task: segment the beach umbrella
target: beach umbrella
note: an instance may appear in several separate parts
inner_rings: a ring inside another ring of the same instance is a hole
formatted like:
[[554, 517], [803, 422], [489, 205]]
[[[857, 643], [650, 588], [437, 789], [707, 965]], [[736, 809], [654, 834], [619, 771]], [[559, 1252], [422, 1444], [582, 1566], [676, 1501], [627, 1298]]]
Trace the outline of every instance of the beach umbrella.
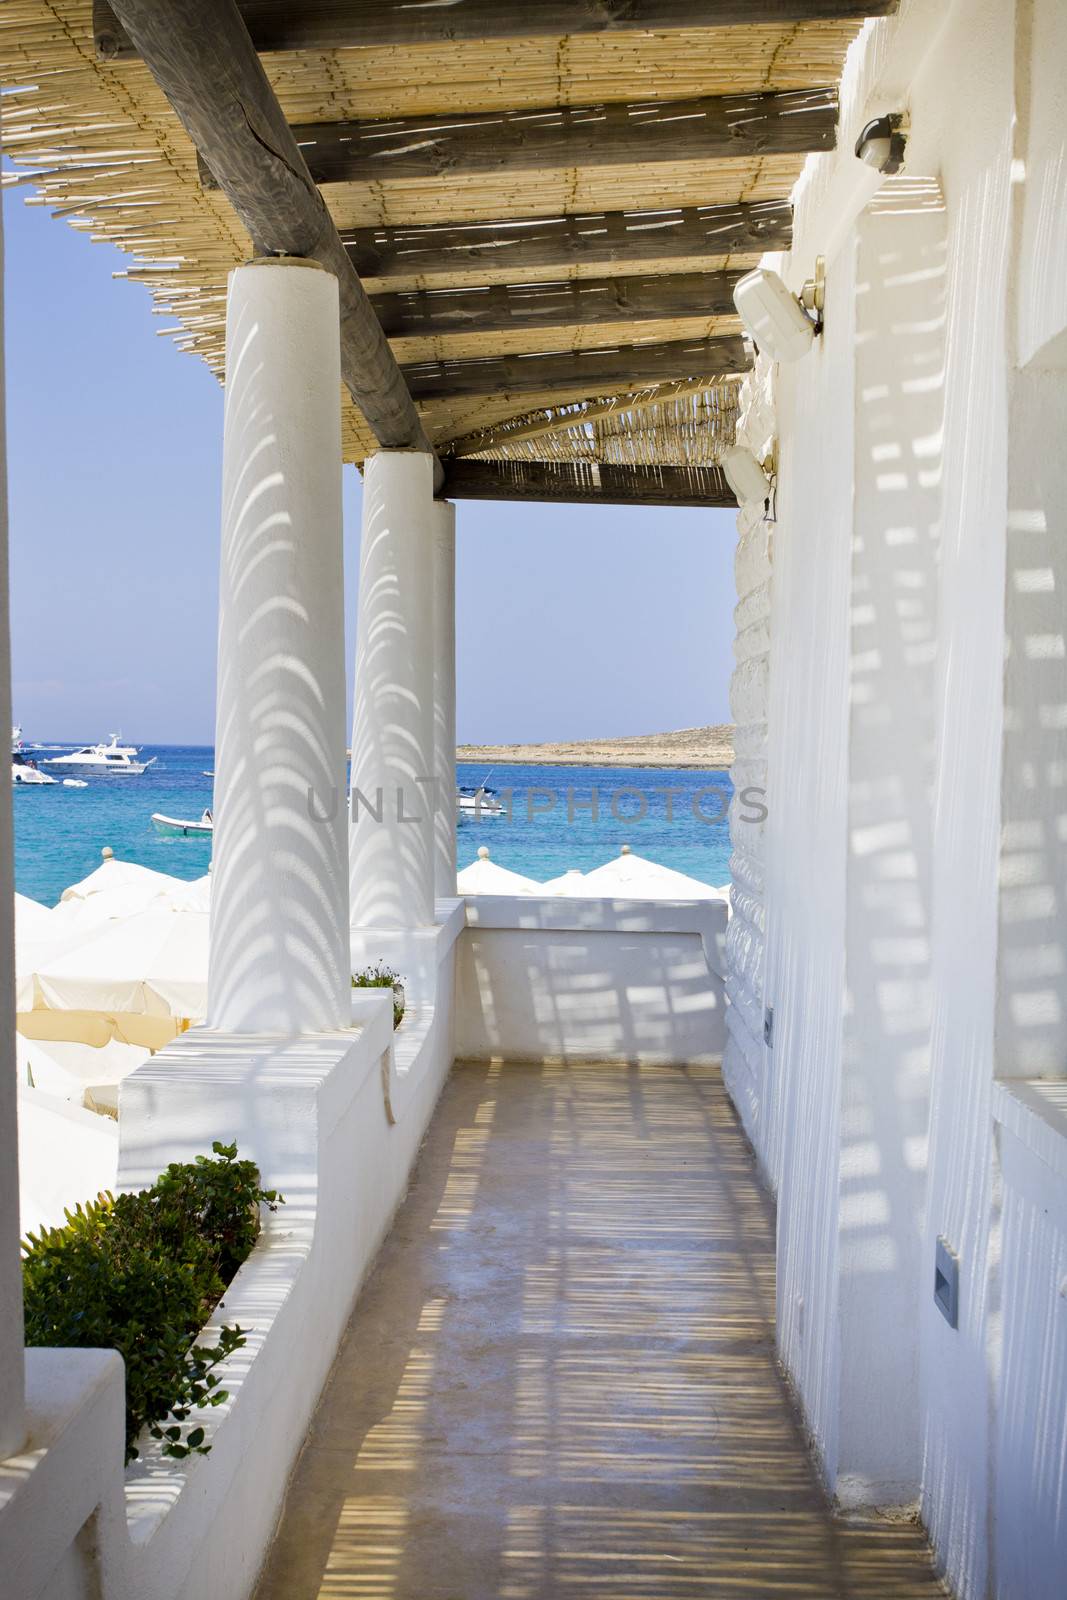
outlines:
[[490, 854], [486, 845], [478, 849], [478, 859], [459, 872], [457, 876], [457, 890], [462, 895], [525, 895], [541, 893], [541, 887], [535, 881], [500, 866], [490, 860]]
[[210, 901], [210, 874], [191, 882], [132, 863], [106, 858], [102, 865], [85, 879], [67, 889], [52, 914], [54, 931], [93, 927], [110, 920], [128, 917], [150, 907], [166, 907], [207, 912]]
[[615, 896], [633, 899], [690, 899], [723, 900], [725, 896], [723, 891], [699, 880], [635, 854], [628, 845], [623, 847], [619, 856], [586, 874], [580, 891], [583, 896]]
[[118, 860], [106, 847], [101, 865], [83, 879], [63, 890], [60, 903], [88, 900], [103, 894], [114, 895], [121, 893], [127, 897], [123, 914], [130, 909], [130, 903], [140, 894], [140, 904], [147, 904], [157, 896], [171, 893], [184, 886], [182, 880], [135, 863]]
[[582, 894], [585, 876], [580, 869], [569, 869], [560, 876], [545, 882], [540, 886], [540, 892], [545, 895], [556, 896], [574, 896]]
[[16, 1045], [20, 1082], [55, 1097], [79, 1104], [90, 1104], [97, 1110], [117, 1110], [117, 1093], [119, 1083], [151, 1056], [150, 1050], [112, 1039], [100, 1048], [79, 1042], [29, 1039], [17, 1032]]
[[44, 1228], [64, 1225], [64, 1211], [117, 1186], [119, 1129], [117, 1122], [34, 1089], [20, 1086], [18, 1097], [19, 1191], [21, 1235]]
[[34, 1008], [36, 997], [34, 972], [85, 940], [87, 931], [79, 922], [62, 919], [57, 910], [46, 911], [48, 922], [40, 925], [34, 917], [27, 932], [26, 923], [20, 923], [16, 910], [15, 947], [16, 987], [16, 1011], [28, 1011]]
[[38, 939], [50, 936], [53, 930], [52, 915], [51, 909], [37, 901], [16, 892], [14, 896], [15, 926], [16, 943], [20, 939]]
[[135, 915], [103, 923], [85, 934], [76, 944], [39, 962], [33, 974], [35, 988], [45, 1005], [54, 1009], [139, 1013], [154, 1016], [202, 1018], [206, 1012], [209, 917], [201, 912], [152, 905]]
[[171, 909], [195, 911], [206, 914], [210, 911], [211, 891], [211, 875], [209, 873], [189, 882], [179, 880], [178, 885], [173, 891], [168, 891], [164, 897]]

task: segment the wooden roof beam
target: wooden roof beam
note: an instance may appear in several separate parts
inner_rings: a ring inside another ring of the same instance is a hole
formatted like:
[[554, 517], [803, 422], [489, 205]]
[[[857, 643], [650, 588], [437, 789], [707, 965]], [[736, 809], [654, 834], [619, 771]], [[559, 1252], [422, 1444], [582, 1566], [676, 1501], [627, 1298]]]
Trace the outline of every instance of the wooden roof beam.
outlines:
[[431, 450], [403, 377], [356, 271], [298, 149], [233, 0], [114, 0], [114, 7], [138, 50], [251, 236], [256, 254], [293, 256], [316, 260], [337, 276], [340, 292], [341, 375], [382, 447]]
[[[430, 179], [472, 174], [500, 176], [516, 172], [704, 161], [826, 151], [834, 147], [838, 108], [835, 87], [651, 102], [599, 103], [587, 106], [390, 119], [293, 124], [291, 129], [315, 184], [354, 183], [368, 184], [397, 179]], [[211, 187], [211, 162], [205, 158], [204, 186]]]
[[792, 239], [792, 211], [788, 198], [744, 204], [501, 219], [462, 223], [341, 228], [341, 237], [360, 275], [380, 279], [451, 274], [487, 268], [554, 271], [579, 265], [630, 266], [649, 261], [709, 257], [789, 249]]
[[742, 273], [721, 271], [579, 280], [374, 294], [370, 301], [388, 337], [426, 338], [452, 334], [530, 330], [656, 320], [736, 315], [731, 292]]
[[413, 363], [402, 368], [412, 394], [423, 400], [463, 396], [581, 391], [593, 395], [611, 388], [633, 389], [647, 383], [692, 378], [715, 378], [745, 370], [749, 364], [741, 336], [713, 338], [580, 351]]
[[[438, 44], [472, 40], [614, 32], [655, 31], [741, 25], [791, 25], [798, 22], [833, 21], [888, 14], [896, 10], [898, 0], [524, 0], [453, 0], [449, 5], [412, 5], [410, 0], [239, 0], [238, 6], [257, 51], [325, 50], [355, 46]], [[97, 51], [103, 59], [129, 59], [138, 51], [114, 15], [121, 7], [94, 0], [93, 25]]]
[[719, 467], [702, 465], [689, 467], [484, 460], [468, 458], [458, 460], [446, 459], [443, 494], [451, 500], [468, 499], [509, 501], [586, 503], [591, 504], [721, 508], [736, 508], [736, 500]]

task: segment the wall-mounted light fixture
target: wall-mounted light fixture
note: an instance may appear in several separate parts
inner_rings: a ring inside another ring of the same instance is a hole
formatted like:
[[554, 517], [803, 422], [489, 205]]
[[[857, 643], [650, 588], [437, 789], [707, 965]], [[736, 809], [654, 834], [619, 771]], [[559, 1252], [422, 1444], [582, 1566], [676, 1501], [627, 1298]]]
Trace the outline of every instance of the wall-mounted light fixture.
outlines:
[[720, 462], [725, 476], [740, 505], [744, 506], [752, 504], [765, 505], [772, 492], [772, 483], [758, 459], [746, 446], [736, 444], [723, 451]]
[[734, 302], [739, 315], [753, 341], [774, 360], [793, 362], [807, 354], [817, 333], [821, 332], [825, 282], [824, 263], [821, 257], [816, 260], [815, 276], [805, 284], [800, 296], [794, 296], [779, 275], [770, 269], [758, 268], [742, 277], [734, 287]]
[[903, 166], [907, 141], [907, 124], [903, 114], [890, 113], [872, 120], [865, 125], [856, 141], [855, 156], [887, 177], [896, 174]]

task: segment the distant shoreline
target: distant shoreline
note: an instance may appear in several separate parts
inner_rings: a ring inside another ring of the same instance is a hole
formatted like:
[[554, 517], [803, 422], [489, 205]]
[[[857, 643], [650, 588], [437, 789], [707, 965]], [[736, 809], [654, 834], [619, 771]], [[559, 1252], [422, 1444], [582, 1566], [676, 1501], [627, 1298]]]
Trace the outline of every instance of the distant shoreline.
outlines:
[[733, 763], [733, 725], [709, 725], [663, 733], [596, 740], [506, 745], [462, 745], [457, 748], [457, 761], [465, 763], [485, 762], [494, 765], [507, 765], [657, 768], [716, 770], [728, 769]]

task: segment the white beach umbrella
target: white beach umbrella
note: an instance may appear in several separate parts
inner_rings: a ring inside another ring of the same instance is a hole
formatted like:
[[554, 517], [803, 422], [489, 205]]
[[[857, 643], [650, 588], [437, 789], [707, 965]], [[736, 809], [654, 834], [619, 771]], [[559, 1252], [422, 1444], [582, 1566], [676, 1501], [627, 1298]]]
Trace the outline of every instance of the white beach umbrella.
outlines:
[[616, 896], [634, 899], [701, 899], [722, 900], [723, 892], [713, 886], [633, 853], [629, 846], [624, 846], [619, 856], [586, 874], [581, 891], [582, 895], [597, 896]]
[[19, 1192], [21, 1234], [65, 1223], [64, 1209], [94, 1198], [102, 1191], [116, 1189], [119, 1133], [117, 1122], [28, 1087], [20, 1086], [18, 1100]]
[[61, 903], [77, 900], [86, 900], [104, 894], [113, 895], [120, 892], [127, 897], [126, 910], [139, 892], [141, 904], [147, 904], [158, 895], [171, 893], [184, 885], [182, 880], [135, 863], [118, 860], [109, 849], [105, 848], [101, 865], [83, 879], [64, 890], [61, 897]]
[[104, 1046], [96, 1047], [79, 1042], [29, 1039], [17, 1032], [16, 1043], [20, 1082], [55, 1097], [79, 1104], [87, 1103], [88, 1096], [96, 1109], [117, 1109], [117, 1087], [122, 1080], [149, 1058], [151, 1051], [112, 1038]]
[[580, 896], [583, 892], [583, 886], [585, 879], [585, 874], [579, 869], [568, 869], [564, 874], [540, 884], [540, 892], [545, 895], [554, 896]]
[[51, 909], [37, 901], [16, 892], [14, 896], [15, 926], [16, 943], [20, 939], [37, 939], [50, 936], [53, 930], [52, 915]]
[[164, 897], [171, 908], [178, 910], [187, 910], [206, 914], [210, 912], [212, 878], [210, 873], [191, 881], [179, 881], [178, 887], [167, 893]]
[[85, 927], [76, 921], [68, 922], [55, 910], [46, 913], [50, 920], [38, 930], [36, 918], [27, 933], [16, 917], [15, 947], [16, 983], [16, 1011], [28, 1011], [34, 1008], [36, 997], [34, 975], [38, 968], [51, 962], [84, 941], [87, 936]]
[[502, 867], [491, 861], [488, 848], [483, 846], [478, 849], [478, 859], [459, 872], [457, 876], [457, 888], [461, 895], [525, 895], [541, 893], [541, 886], [533, 880]]
[[204, 913], [151, 906], [131, 917], [106, 922], [87, 932], [76, 945], [42, 961], [34, 971], [34, 984], [45, 1004], [53, 1009], [143, 1013], [147, 1015], [202, 1018], [206, 1012], [209, 919]]

